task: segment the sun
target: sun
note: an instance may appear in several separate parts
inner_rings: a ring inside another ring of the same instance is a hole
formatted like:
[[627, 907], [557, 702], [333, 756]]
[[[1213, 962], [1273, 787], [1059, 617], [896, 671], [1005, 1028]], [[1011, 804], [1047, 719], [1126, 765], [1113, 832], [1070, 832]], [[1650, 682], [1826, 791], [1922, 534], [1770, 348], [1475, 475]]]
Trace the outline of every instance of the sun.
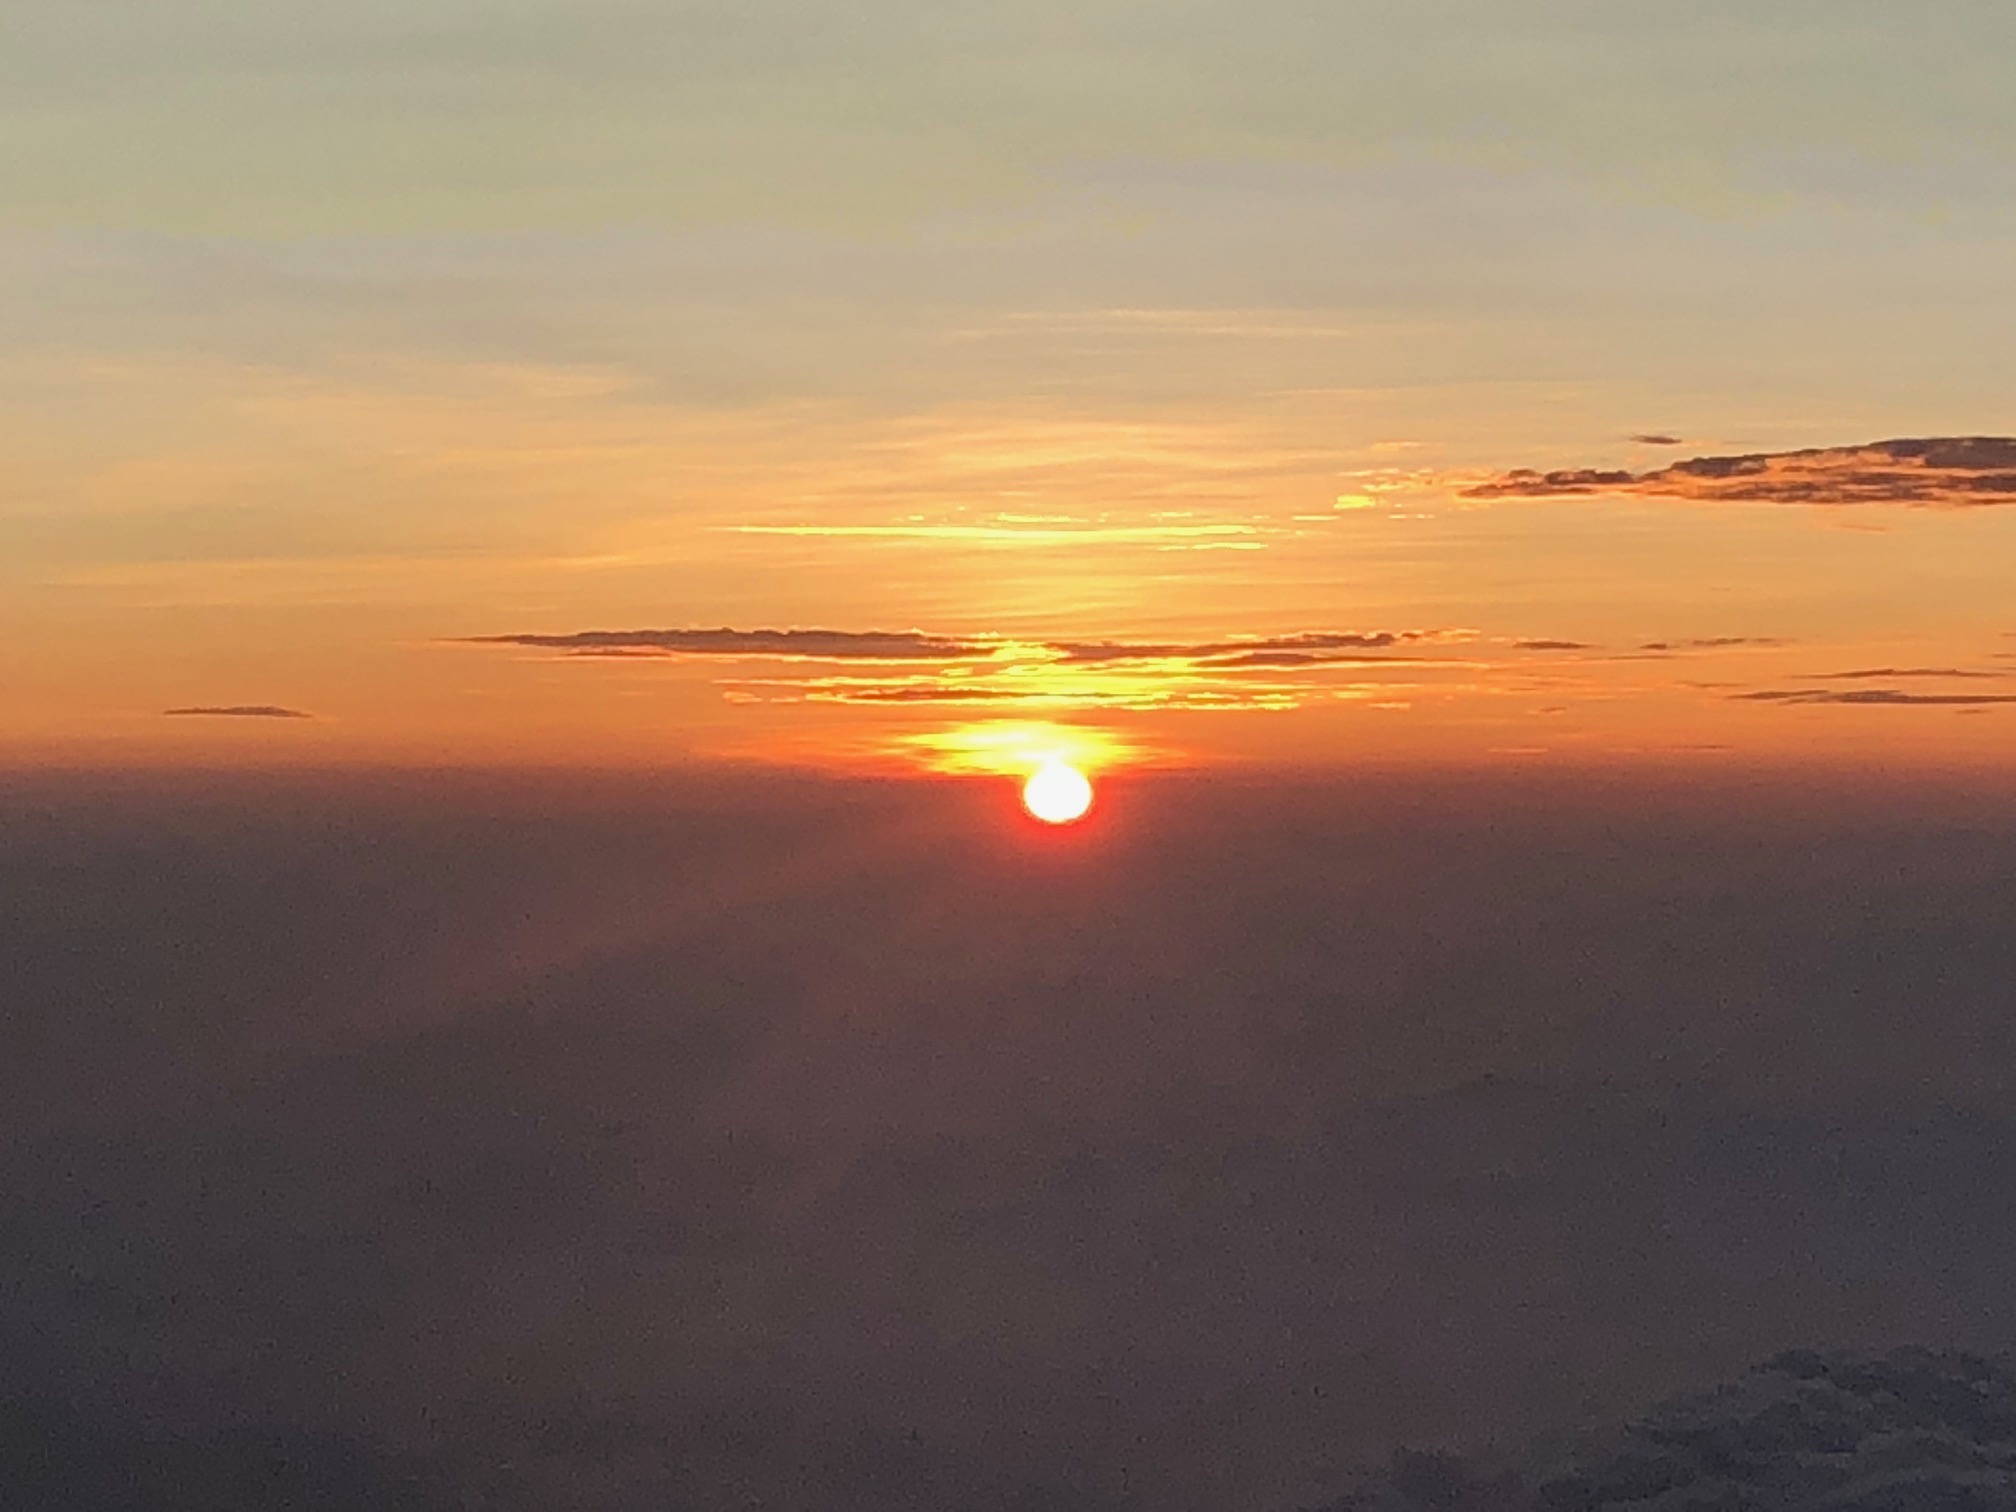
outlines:
[[1023, 801], [1030, 814], [1044, 822], [1056, 825], [1068, 824], [1082, 818], [1092, 805], [1093, 791], [1090, 782], [1079, 769], [1062, 760], [1049, 759], [1037, 768], [1023, 786]]

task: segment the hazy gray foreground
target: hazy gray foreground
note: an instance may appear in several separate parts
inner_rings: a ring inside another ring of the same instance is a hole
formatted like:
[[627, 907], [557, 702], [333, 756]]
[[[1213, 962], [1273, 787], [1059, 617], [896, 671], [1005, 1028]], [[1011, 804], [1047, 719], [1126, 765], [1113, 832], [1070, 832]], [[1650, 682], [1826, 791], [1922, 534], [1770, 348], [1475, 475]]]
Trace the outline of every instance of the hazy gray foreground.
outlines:
[[[166, 1512], [269, 1507], [841, 1512], [1287, 1512], [1363, 1493], [1467, 1510], [1455, 1463], [1393, 1449], [1481, 1448], [1464, 1479], [1519, 1468], [1534, 1507], [1630, 1506], [1996, 1507], [2006, 1433], [1933, 1400], [1922, 1423], [1811, 1358], [1744, 1384], [1730, 1411], [1784, 1429], [1791, 1480], [1757, 1491], [1716, 1440], [1578, 1439], [1787, 1349], [1918, 1344], [1992, 1352], [2015, 1345], [2016, 796], [1874, 782], [1802, 794], [1761, 778], [1283, 783], [1167, 778], [1109, 792], [1102, 825], [1031, 847], [1003, 790], [689, 778], [641, 781], [5, 782], [0, 798], [0, 1442], [14, 1505]], [[1850, 1447], [1798, 1440], [1813, 1404], [1859, 1426]], [[1951, 1475], [1892, 1494], [1920, 1452]], [[1966, 1380], [1969, 1363], [1926, 1359], [1924, 1380]], [[1354, 1467], [1394, 1464], [1383, 1491]]]

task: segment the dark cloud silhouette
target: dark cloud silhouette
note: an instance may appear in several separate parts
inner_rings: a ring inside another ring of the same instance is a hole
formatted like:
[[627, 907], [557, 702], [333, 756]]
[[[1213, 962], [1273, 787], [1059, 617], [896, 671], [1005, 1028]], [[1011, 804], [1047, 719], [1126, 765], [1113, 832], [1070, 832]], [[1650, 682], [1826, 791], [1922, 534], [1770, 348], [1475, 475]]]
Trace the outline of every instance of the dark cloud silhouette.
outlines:
[[1578, 651], [1595, 649], [1591, 644], [1577, 641], [1557, 639], [1531, 639], [1514, 642], [1516, 649], [1538, 651]]
[[314, 717], [307, 712], [277, 705], [234, 705], [230, 706], [191, 706], [172, 708], [163, 711], [164, 715], [180, 717], [192, 716], [282, 719], [308, 719]]
[[985, 642], [929, 635], [916, 631], [841, 631], [818, 629], [739, 629], [721, 628], [594, 630], [555, 634], [523, 633], [470, 637], [464, 643], [503, 645], [559, 650], [578, 655], [757, 656], [827, 660], [856, 659], [883, 661], [945, 661], [984, 658], [995, 648]]
[[1683, 438], [1665, 433], [1648, 432], [1633, 434], [1628, 439], [1637, 444], [1663, 447], [1685, 445]]
[[1884, 1353], [1790, 1350], [1716, 1390], [1670, 1400], [1629, 1423], [1523, 1465], [1435, 1452], [1403, 1452], [1382, 1472], [1323, 1512], [1559, 1512], [1571, 1508], [1770, 1508], [1797, 1512], [1998, 1512], [2016, 1504], [2016, 1374], [2008, 1361], [1960, 1351], [1907, 1348]]
[[1733, 694], [1734, 700], [1797, 705], [1828, 704], [1874, 706], [1928, 706], [1983, 707], [2016, 702], [2016, 694], [1924, 693], [1892, 688], [1810, 689], [1769, 689]]
[[1854, 446], [1690, 459], [1656, 471], [1577, 469], [1542, 472], [1520, 469], [1463, 491], [1470, 498], [1551, 497], [1602, 494], [1628, 494], [1712, 501], [1830, 505], [1887, 504], [1921, 507], [1960, 508], [2016, 504], [2016, 437], [1960, 437], [1889, 440]]

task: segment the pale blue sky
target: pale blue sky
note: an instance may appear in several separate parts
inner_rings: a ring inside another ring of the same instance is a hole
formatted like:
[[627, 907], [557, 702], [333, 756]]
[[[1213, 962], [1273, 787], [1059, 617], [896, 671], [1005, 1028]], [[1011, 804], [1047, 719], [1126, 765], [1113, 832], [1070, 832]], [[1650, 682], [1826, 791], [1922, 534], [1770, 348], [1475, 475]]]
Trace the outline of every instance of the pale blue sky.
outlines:
[[733, 0], [715, 5], [636, 0], [7, 0], [0, 17], [0, 203], [15, 224], [90, 223], [279, 231], [738, 219], [884, 224], [959, 201], [981, 205], [1028, 193], [1056, 173], [1092, 163], [1269, 156], [1344, 163], [1397, 147], [1504, 153], [1632, 181], [1634, 189], [1708, 195], [1727, 181], [1767, 188], [1802, 175], [1801, 158], [1870, 160], [1832, 176], [1881, 197], [1896, 165], [1963, 152], [2006, 162], [2016, 145], [2016, 92], [2007, 87], [2016, 9], [1994, 0], [1241, 0], [904, 0]]

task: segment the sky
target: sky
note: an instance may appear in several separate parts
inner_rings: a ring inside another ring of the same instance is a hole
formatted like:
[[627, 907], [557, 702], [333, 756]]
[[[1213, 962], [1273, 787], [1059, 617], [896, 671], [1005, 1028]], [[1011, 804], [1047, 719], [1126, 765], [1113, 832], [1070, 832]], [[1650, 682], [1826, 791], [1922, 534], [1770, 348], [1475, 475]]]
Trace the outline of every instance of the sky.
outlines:
[[0, 759], [9, 765], [647, 767], [724, 763], [892, 773], [1013, 766], [1042, 744], [1115, 768], [1695, 762], [2005, 767], [2016, 681], [2006, 570], [2016, 548], [2016, 449], [1879, 445], [2008, 435], [2016, 293], [2016, 110], [2003, 83], [2016, 17], [1993, 0], [1652, 4], [1634, 0], [981, 4], [455, 0], [0, 4]]
[[[2016, 938], [2016, 7], [2003, 0], [733, 0], [0, 0], [0, 1486], [46, 1512], [1527, 1512], [1492, 1476], [1453, 1490], [1443, 1452], [1535, 1469], [1530, 1503], [1556, 1511], [1657, 1471], [1679, 1496], [1733, 1496], [1731, 1465], [1860, 1424], [1809, 1485], [1839, 1509], [2012, 1461]], [[1036, 825], [1006, 781], [1054, 758], [1095, 781], [1085, 823]], [[1555, 1451], [1609, 1432], [1581, 1472]]]

